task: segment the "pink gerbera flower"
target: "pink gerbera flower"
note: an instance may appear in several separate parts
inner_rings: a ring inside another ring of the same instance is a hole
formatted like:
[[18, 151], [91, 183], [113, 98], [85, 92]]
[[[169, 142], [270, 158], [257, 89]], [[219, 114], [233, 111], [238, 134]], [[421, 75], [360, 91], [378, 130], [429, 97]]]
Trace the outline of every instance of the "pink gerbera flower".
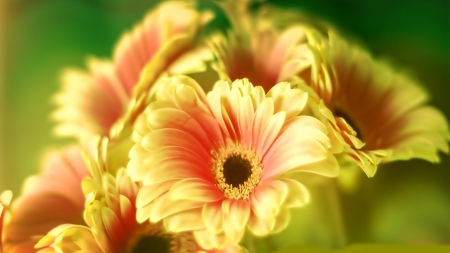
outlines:
[[[229, 245], [224, 251], [215, 250], [206, 251], [197, 245], [192, 232], [170, 233], [166, 231], [161, 223], [154, 224], [147, 222], [139, 225], [136, 220], [136, 197], [140, 189], [140, 184], [132, 181], [124, 168], [119, 169], [116, 177], [109, 173], [103, 159], [108, 155], [101, 150], [106, 148], [102, 140], [97, 157], [88, 161], [90, 170], [93, 177], [83, 180], [83, 190], [86, 198], [84, 214], [84, 218], [87, 225], [66, 224], [56, 227], [40, 240], [36, 247], [49, 249], [41, 252], [64, 252], [68, 253], [77, 252], [108, 253], [137, 253], [144, 252], [167, 253], [221, 252], [236, 253], [240, 252], [241, 247]], [[102, 153], [107, 155], [101, 157]]]
[[3, 224], [7, 210], [8, 207], [12, 198], [12, 192], [10, 191], [5, 191], [0, 194], [0, 253], [3, 253]]
[[303, 110], [309, 95], [299, 89], [292, 89], [288, 83], [278, 83], [266, 95], [261, 87], [255, 87], [246, 79], [233, 82], [218, 81], [207, 96], [194, 80], [183, 76], [177, 76], [162, 81], [156, 94], [156, 101], [151, 103], [137, 123], [134, 134], [135, 145], [130, 152], [129, 172], [133, 179], [143, 184], [136, 201], [138, 221], [164, 222], [167, 230], [177, 232], [193, 230], [197, 241], [205, 248], [222, 247], [229, 241], [238, 244], [247, 227], [258, 236], [282, 230], [289, 221], [288, 208], [301, 206], [308, 201], [309, 195], [304, 186], [297, 181], [283, 177], [287, 173], [306, 171], [326, 176], [336, 176], [339, 168], [334, 157], [329, 151], [330, 144], [324, 125], [315, 118], [308, 116], [298, 116]]
[[38, 240], [54, 227], [64, 223], [84, 224], [82, 215], [84, 207], [84, 198], [81, 187], [82, 179], [86, 177], [88, 173], [79, 148], [75, 147], [70, 147], [63, 150], [49, 153], [44, 160], [42, 175], [29, 177], [23, 187], [22, 194], [12, 205], [9, 221], [4, 225], [5, 235], [4, 248], [6, 252], [34, 252], [38, 251], [34, 247]]
[[54, 98], [59, 107], [52, 116], [60, 123], [55, 130], [59, 135], [68, 136], [75, 136], [81, 139], [95, 135], [110, 136], [112, 126], [127, 112], [128, 106], [133, 97], [135, 87], [140, 81], [141, 74], [145, 72], [145, 78], [139, 86], [140, 93], [144, 93], [151, 89], [153, 83], [163, 72], [167, 72], [172, 63], [180, 56], [194, 47], [198, 31], [211, 17], [210, 13], [204, 13], [198, 12], [192, 2], [170, 1], [162, 3], [145, 17], [142, 23], [135, 27], [131, 32], [124, 35], [118, 44], [114, 52], [113, 61], [92, 59], [88, 60], [88, 71], [69, 69], [62, 75], [63, 90]]
[[295, 74], [310, 66], [311, 62], [309, 58], [309, 44], [314, 38], [317, 32], [312, 28], [305, 25], [295, 25], [281, 31], [272, 26], [260, 20], [256, 20], [254, 30], [242, 32], [230, 31], [227, 36], [220, 34], [212, 37], [209, 43], [209, 47], [215, 57], [212, 65], [219, 75], [220, 79], [231, 80], [231, 81], [242, 78], [247, 78], [256, 85], [260, 85], [267, 92], [277, 83], [283, 81], [291, 81]]

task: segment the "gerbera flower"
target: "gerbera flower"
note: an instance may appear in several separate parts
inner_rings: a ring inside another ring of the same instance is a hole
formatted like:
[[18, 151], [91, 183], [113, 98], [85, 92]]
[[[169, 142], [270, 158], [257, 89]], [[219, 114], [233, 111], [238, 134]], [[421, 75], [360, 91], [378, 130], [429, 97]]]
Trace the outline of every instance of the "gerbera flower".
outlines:
[[291, 89], [289, 83], [278, 83], [266, 95], [261, 87], [255, 87], [247, 80], [237, 80], [231, 85], [225, 81], [218, 81], [208, 96], [193, 79], [183, 76], [176, 76], [160, 82], [155, 101], [151, 104], [137, 122], [133, 136], [136, 143], [130, 152], [129, 174], [136, 181], [142, 181], [143, 186], [136, 201], [138, 221], [164, 222], [166, 229], [176, 232], [193, 230], [197, 240], [204, 248], [223, 247], [227, 241], [238, 244], [247, 226], [256, 235], [263, 235], [283, 229], [289, 221], [288, 208], [301, 206], [308, 201], [309, 195], [304, 186], [297, 181], [283, 177], [286, 173], [306, 171], [326, 176], [336, 176], [339, 168], [334, 157], [329, 151], [330, 144], [324, 125], [315, 118], [308, 116], [296, 116], [303, 110], [308, 98], [308, 94], [298, 89]]
[[[35, 246], [52, 248], [56, 252], [63, 252], [67, 253], [74, 252], [123, 253], [153, 252], [164, 253], [184, 253], [203, 252], [204, 250], [198, 246], [191, 232], [176, 233], [167, 233], [161, 223], [154, 224], [147, 222], [139, 225], [136, 220], [136, 209], [135, 204], [137, 194], [141, 188], [139, 183], [135, 183], [128, 175], [124, 168], [119, 169], [116, 177], [110, 174], [102, 158], [99, 156], [95, 159], [88, 159], [89, 167], [93, 177], [83, 180], [83, 189], [86, 199], [84, 217], [87, 225], [64, 224], [53, 229]], [[229, 245], [226, 252], [240, 252], [240, 247]], [[99, 154], [103, 153], [102, 148], [100, 145]], [[214, 250], [209, 252], [220, 252]]]
[[333, 153], [340, 154], [342, 151], [370, 177], [375, 175], [378, 163], [415, 158], [419, 158], [434, 162], [439, 161], [438, 150], [448, 152], [449, 132], [447, 122], [440, 112], [434, 108], [426, 105], [429, 96], [416, 82], [401, 73], [397, 73], [388, 65], [374, 60], [361, 49], [348, 44], [336, 36], [331, 28], [321, 24], [321, 30], [330, 30], [330, 37], [303, 23], [298, 23], [283, 27], [267, 23], [263, 15], [254, 15], [250, 23], [243, 24], [252, 28], [246, 32], [231, 31], [227, 36], [219, 35], [212, 39], [209, 47], [216, 58], [212, 65], [222, 79], [231, 80], [246, 77], [253, 83], [260, 85], [267, 91], [276, 83], [282, 81], [289, 81], [293, 87], [298, 87], [308, 92], [311, 97], [309, 103], [315, 104], [310, 107], [319, 109], [314, 113], [327, 127]]
[[[180, 56], [195, 46], [195, 41], [200, 29], [211, 17], [209, 12], [198, 12], [192, 2], [171, 1], [162, 3], [145, 17], [142, 23], [135, 27], [131, 32], [124, 35], [118, 44], [114, 52], [113, 61], [93, 59], [88, 60], [88, 71], [69, 69], [62, 75], [63, 90], [54, 98], [59, 107], [52, 116], [60, 123], [56, 129], [57, 134], [64, 136], [75, 136], [81, 139], [85, 139], [95, 135], [109, 136], [113, 125], [127, 110], [133, 95], [134, 88], [138, 83], [144, 68], [146, 73], [145, 78], [140, 86], [140, 90], [149, 90], [156, 78], [164, 72], [169, 70], [169, 66]], [[197, 68], [191, 64], [190, 67]]]
[[[316, 48], [325, 38], [321, 32], [306, 23], [300, 23], [293, 25], [279, 27], [260, 14], [252, 18], [234, 19], [235, 22], [246, 22], [247, 29], [231, 29], [226, 35], [219, 33], [208, 39], [206, 49], [213, 56], [203, 58], [211, 67], [212, 71], [216, 73], [219, 79], [231, 81], [242, 78], [246, 78], [255, 85], [259, 85], [267, 92], [276, 84], [283, 81], [289, 82], [292, 87], [298, 87], [307, 92], [312, 96], [317, 96], [316, 92], [325, 98], [328, 94], [328, 90], [319, 90], [314, 86], [320, 86], [325, 89], [331, 89], [331, 79], [325, 64], [317, 60]], [[334, 153], [341, 153], [343, 149], [342, 144], [334, 135], [330, 125], [326, 124], [332, 146], [330, 150]], [[202, 81], [202, 87], [206, 88], [205, 82], [196, 75], [194, 79]], [[311, 101], [313, 107], [318, 108], [318, 102]], [[204, 76], [213, 76], [210, 69]], [[306, 79], [316, 81], [305, 84]], [[313, 23], [319, 23], [322, 29], [324, 24], [317, 22]], [[316, 117], [323, 117], [321, 114]]]
[[24, 184], [21, 196], [13, 203], [10, 214], [10, 218], [4, 227], [5, 233], [4, 248], [6, 252], [37, 252], [34, 246], [40, 238], [53, 228], [58, 225], [70, 222], [76, 224], [84, 224], [82, 215], [84, 207], [84, 198], [81, 187], [82, 179], [88, 175], [80, 150], [76, 147], [69, 147], [59, 151], [54, 151], [50, 153], [44, 158], [43, 171], [41, 175], [29, 177]]
[[308, 69], [299, 74], [318, 94], [316, 98], [319, 104], [319, 110], [333, 130], [334, 134], [344, 146], [344, 152], [350, 156], [364, 171], [370, 177], [374, 175], [379, 163], [397, 160], [406, 160], [414, 158], [419, 158], [434, 162], [439, 162], [438, 151], [449, 152], [447, 143], [450, 138], [447, 122], [441, 113], [435, 108], [426, 104], [429, 98], [423, 88], [410, 78], [396, 71], [386, 64], [375, 60], [365, 51], [344, 41], [334, 31], [330, 31], [328, 44], [321, 42], [314, 46], [316, 50], [314, 57], [316, 64], [328, 65], [329, 73], [333, 73], [331, 87], [319, 84], [310, 77], [322, 75], [316, 70]]
[[5, 217], [7, 209], [11, 201], [12, 197], [12, 192], [8, 190], [9, 191], [5, 191], [0, 194], [0, 253], [3, 253], [3, 224]]
[[304, 25], [295, 25], [281, 31], [269, 24], [262, 21], [256, 22], [254, 29], [246, 32], [239, 32], [230, 30], [227, 35], [219, 34], [212, 37], [208, 44], [212, 54], [216, 57], [212, 64], [213, 69], [219, 74], [220, 79], [233, 81], [242, 78], [247, 78], [256, 85], [260, 85], [267, 92], [277, 83], [283, 81], [291, 81], [295, 74], [311, 65], [309, 49], [310, 40], [314, 40], [318, 33], [311, 27]]

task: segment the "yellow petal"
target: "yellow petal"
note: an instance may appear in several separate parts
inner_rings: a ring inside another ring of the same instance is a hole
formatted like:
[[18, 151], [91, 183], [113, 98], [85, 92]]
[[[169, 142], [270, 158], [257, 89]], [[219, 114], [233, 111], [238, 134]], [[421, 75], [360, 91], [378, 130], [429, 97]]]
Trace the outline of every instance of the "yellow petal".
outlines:
[[164, 219], [164, 225], [167, 231], [173, 232], [177, 233], [187, 231], [193, 231], [203, 229], [205, 228], [205, 224], [202, 221], [202, 211], [201, 207], [196, 209], [182, 212], [175, 215], [170, 216]]
[[250, 212], [250, 203], [246, 200], [234, 200], [226, 199], [222, 204], [223, 215], [223, 219], [224, 231], [226, 235], [232, 243], [239, 243], [243, 236], [247, 222], [249, 218]]
[[150, 202], [155, 201], [153, 200], [169, 190], [172, 186], [174, 184], [180, 180], [176, 180], [172, 180], [164, 182], [159, 184], [155, 184], [141, 187], [139, 191], [138, 195], [136, 199], [136, 207], [139, 208], [149, 204]]
[[148, 220], [150, 219], [150, 217], [153, 207], [153, 203], [151, 203], [146, 205], [145, 205], [141, 207], [137, 208], [136, 213], [136, 221], [139, 223], [143, 223]]
[[206, 227], [211, 233], [216, 234], [223, 232], [223, 224], [222, 205], [222, 201], [212, 203], [208, 203], [203, 206], [202, 215], [204, 223]]
[[279, 180], [285, 183], [285, 184], [288, 188], [288, 193], [283, 205], [287, 207], [300, 207], [304, 205], [309, 202], [310, 196], [308, 191], [304, 185], [299, 182], [295, 180], [289, 179], [281, 179]]
[[282, 203], [283, 203], [286, 198], [288, 193], [288, 189], [286, 185], [283, 181], [277, 180], [270, 180], [265, 182], [264, 182], [255, 187], [253, 194], [250, 197], [250, 203], [252, 211], [257, 215], [265, 218], [272, 217], [276, 216]]
[[195, 238], [198, 243], [202, 248], [207, 250], [216, 249], [221, 249], [225, 247], [228, 243], [229, 242], [227, 237], [223, 233], [219, 234], [215, 234], [210, 232], [206, 229], [201, 229], [203, 230], [197, 230], [193, 232]]
[[187, 212], [190, 210], [199, 208], [204, 206], [204, 202], [198, 202], [189, 200], [185, 200], [171, 201], [167, 193], [155, 200], [150, 216], [150, 221], [155, 223], [167, 217], [178, 213]]
[[255, 215], [251, 215], [249, 219], [248, 226], [249, 230], [254, 234], [258, 236], [264, 236], [270, 233], [273, 229], [275, 225], [275, 217], [269, 217], [265, 219], [257, 216]]
[[238, 119], [239, 126], [239, 130], [241, 134], [241, 142], [248, 147], [251, 147], [252, 143], [252, 127], [253, 123], [254, 111], [253, 105], [249, 94], [245, 94], [243, 98], [241, 100], [241, 105], [240, 105], [238, 114], [239, 120]]
[[290, 219], [290, 214], [289, 210], [286, 209], [288, 208], [284, 208], [282, 209], [281, 209], [276, 218], [274, 227], [271, 233], [277, 233], [283, 230], [288, 226]]
[[285, 92], [279, 95], [280, 96], [273, 97], [274, 101], [274, 112], [285, 111], [286, 113], [286, 120], [298, 115], [301, 111], [302, 112], [308, 101], [308, 93], [305, 92], [299, 89], [293, 89]]

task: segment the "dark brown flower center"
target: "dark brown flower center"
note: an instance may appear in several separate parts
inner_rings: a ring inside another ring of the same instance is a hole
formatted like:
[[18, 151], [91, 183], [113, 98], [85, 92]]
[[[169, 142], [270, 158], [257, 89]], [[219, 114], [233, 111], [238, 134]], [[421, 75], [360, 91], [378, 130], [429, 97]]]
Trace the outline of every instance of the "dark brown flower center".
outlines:
[[137, 226], [133, 232], [129, 236], [123, 251], [121, 252], [130, 253], [192, 253], [196, 251], [196, 244], [192, 235], [188, 233], [180, 233], [174, 234], [165, 232], [163, 226], [159, 224], [144, 223]]
[[171, 236], [157, 235], [150, 235], [148, 236], [144, 236], [140, 238], [140, 239], [134, 248], [133, 247], [132, 253], [174, 253], [171, 249], [171, 240], [172, 240]]
[[246, 147], [239, 143], [228, 143], [228, 144], [218, 149], [212, 151], [212, 159], [211, 163], [212, 167], [212, 171], [215, 178], [215, 183], [222, 191], [225, 197], [231, 199], [247, 199], [254, 189], [260, 180], [262, 169], [262, 164], [259, 157], [255, 153], [253, 150]]
[[334, 116], [336, 117], [340, 117], [344, 119], [353, 129], [356, 133], [356, 136], [362, 141], [361, 131], [352, 119], [352, 118], [348, 116], [348, 114], [344, 111], [338, 108], [334, 110]]
[[243, 158], [239, 155], [229, 156], [223, 165], [223, 173], [226, 183], [235, 187], [239, 187], [239, 185], [244, 184], [248, 179], [252, 173], [252, 166], [248, 160]]

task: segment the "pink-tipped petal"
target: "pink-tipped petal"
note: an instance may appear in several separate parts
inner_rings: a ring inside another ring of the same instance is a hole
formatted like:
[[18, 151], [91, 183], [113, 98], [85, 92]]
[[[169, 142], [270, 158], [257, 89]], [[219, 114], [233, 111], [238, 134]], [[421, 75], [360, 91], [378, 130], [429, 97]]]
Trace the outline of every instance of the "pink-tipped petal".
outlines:
[[203, 202], [208, 203], [217, 201], [224, 198], [223, 194], [216, 186], [205, 180], [192, 178], [193, 179], [184, 179], [180, 181], [173, 185], [169, 192], [170, 198], [173, 200], [189, 200]]

